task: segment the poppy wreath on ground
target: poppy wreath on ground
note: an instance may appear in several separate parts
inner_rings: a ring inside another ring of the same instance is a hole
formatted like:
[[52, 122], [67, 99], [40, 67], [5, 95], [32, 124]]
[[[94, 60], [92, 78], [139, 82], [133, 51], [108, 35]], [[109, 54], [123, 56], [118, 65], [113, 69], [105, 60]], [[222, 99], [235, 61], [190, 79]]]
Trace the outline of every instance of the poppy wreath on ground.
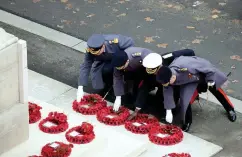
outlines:
[[67, 130], [69, 125], [68, 126], [67, 117], [64, 113], [52, 112], [50, 112], [47, 118], [46, 118], [41, 121], [40, 120], [39, 126], [40, 130], [41, 130], [46, 133], [55, 134], [63, 132]]
[[167, 146], [176, 144], [182, 141], [183, 137], [183, 133], [181, 129], [178, 127], [174, 125], [159, 125], [161, 126], [156, 126], [151, 128], [148, 134], [149, 138], [149, 140], [153, 143], [160, 145], [167, 145]]
[[105, 107], [106, 107], [107, 103], [104, 99], [103, 101], [102, 98], [100, 95], [96, 94], [91, 94], [87, 95], [83, 96], [83, 97], [80, 102], [74, 101], [72, 106], [73, 110], [82, 114], [87, 115], [94, 115], [100, 110]]
[[171, 153], [169, 154], [162, 157], [191, 157], [191, 155], [187, 153]]
[[74, 144], [66, 144], [61, 142], [57, 142], [57, 141], [55, 142], [46, 144], [42, 149], [41, 151], [41, 155], [45, 157], [69, 157], [72, 151], [73, 145]]
[[129, 116], [130, 114], [128, 109], [122, 106], [120, 107], [118, 112], [113, 111], [113, 107], [111, 106], [107, 106], [109, 107], [106, 107], [101, 110], [97, 113], [97, 120], [107, 125], [116, 126], [124, 124], [126, 120]]
[[94, 131], [93, 129], [93, 125], [89, 124], [91, 123], [84, 122], [79, 126], [77, 126], [72, 128], [66, 132], [65, 136], [67, 140], [68, 141], [75, 144], [83, 144], [90, 143], [95, 137]]
[[41, 118], [41, 114], [40, 110], [43, 108], [34, 103], [28, 102], [29, 114], [29, 124], [35, 123], [36, 122], [40, 120]]
[[137, 116], [133, 119], [129, 121], [126, 121], [125, 123], [125, 127], [127, 130], [133, 132], [131, 133], [140, 134], [145, 134], [149, 133], [150, 129], [155, 126], [158, 126], [159, 124], [159, 123], [158, 119], [152, 116], [151, 118], [148, 114], [137, 114]]

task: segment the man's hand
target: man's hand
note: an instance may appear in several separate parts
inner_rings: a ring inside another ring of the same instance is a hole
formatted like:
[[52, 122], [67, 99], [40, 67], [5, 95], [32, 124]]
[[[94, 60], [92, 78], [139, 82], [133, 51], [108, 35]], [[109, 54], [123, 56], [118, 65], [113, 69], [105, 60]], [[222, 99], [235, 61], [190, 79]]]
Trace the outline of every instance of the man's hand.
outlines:
[[134, 112], [129, 116], [127, 120], [131, 120], [136, 117], [140, 109], [141, 108], [136, 108]]
[[166, 110], [166, 120], [168, 123], [172, 123], [173, 119], [173, 116], [171, 110]]
[[82, 99], [84, 95], [83, 86], [78, 86], [77, 94], [77, 98], [76, 101], [79, 102], [80, 102], [81, 98]]
[[121, 105], [121, 96], [117, 96], [114, 103], [113, 108], [113, 109], [116, 113], [119, 109]]
[[212, 87], [216, 84], [215, 83], [213, 80], [211, 83], [211, 81], [207, 83], [208, 87]]

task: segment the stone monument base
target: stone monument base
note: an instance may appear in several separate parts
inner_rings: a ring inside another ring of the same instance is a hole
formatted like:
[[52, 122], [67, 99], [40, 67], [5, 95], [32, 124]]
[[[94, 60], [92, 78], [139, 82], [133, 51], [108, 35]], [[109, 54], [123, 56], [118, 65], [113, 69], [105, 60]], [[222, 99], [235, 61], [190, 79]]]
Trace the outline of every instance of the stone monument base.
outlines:
[[0, 155], [5, 152], [9, 150], [28, 139], [29, 132], [28, 121], [28, 99], [27, 101], [28, 93], [28, 81], [27, 56], [26, 41], [20, 40], [16, 37], [6, 32], [0, 27], [0, 142]]

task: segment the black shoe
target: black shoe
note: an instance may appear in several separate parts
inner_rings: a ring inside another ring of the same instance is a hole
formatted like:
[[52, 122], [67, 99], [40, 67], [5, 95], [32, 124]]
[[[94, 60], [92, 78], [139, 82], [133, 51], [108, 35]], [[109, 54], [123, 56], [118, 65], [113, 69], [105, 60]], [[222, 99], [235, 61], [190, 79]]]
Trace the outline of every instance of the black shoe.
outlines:
[[166, 119], [166, 117], [161, 117], [160, 120], [161, 123], [167, 124]]
[[182, 125], [182, 129], [184, 132], [188, 132], [190, 128], [191, 124], [189, 121], [188, 123], [186, 123]]
[[235, 122], [237, 117], [236, 114], [237, 113], [233, 110], [232, 110], [228, 112], [228, 118], [231, 122]]

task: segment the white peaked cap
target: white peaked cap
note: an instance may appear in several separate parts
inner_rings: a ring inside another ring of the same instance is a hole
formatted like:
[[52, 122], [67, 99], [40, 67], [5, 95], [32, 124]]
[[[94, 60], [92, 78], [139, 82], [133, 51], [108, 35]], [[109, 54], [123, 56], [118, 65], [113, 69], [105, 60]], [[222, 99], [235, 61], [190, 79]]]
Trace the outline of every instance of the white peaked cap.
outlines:
[[161, 65], [162, 63], [162, 58], [160, 54], [156, 53], [151, 53], [147, 55], [143, 60], [143, 66], [146, 68], [155, 68]]

